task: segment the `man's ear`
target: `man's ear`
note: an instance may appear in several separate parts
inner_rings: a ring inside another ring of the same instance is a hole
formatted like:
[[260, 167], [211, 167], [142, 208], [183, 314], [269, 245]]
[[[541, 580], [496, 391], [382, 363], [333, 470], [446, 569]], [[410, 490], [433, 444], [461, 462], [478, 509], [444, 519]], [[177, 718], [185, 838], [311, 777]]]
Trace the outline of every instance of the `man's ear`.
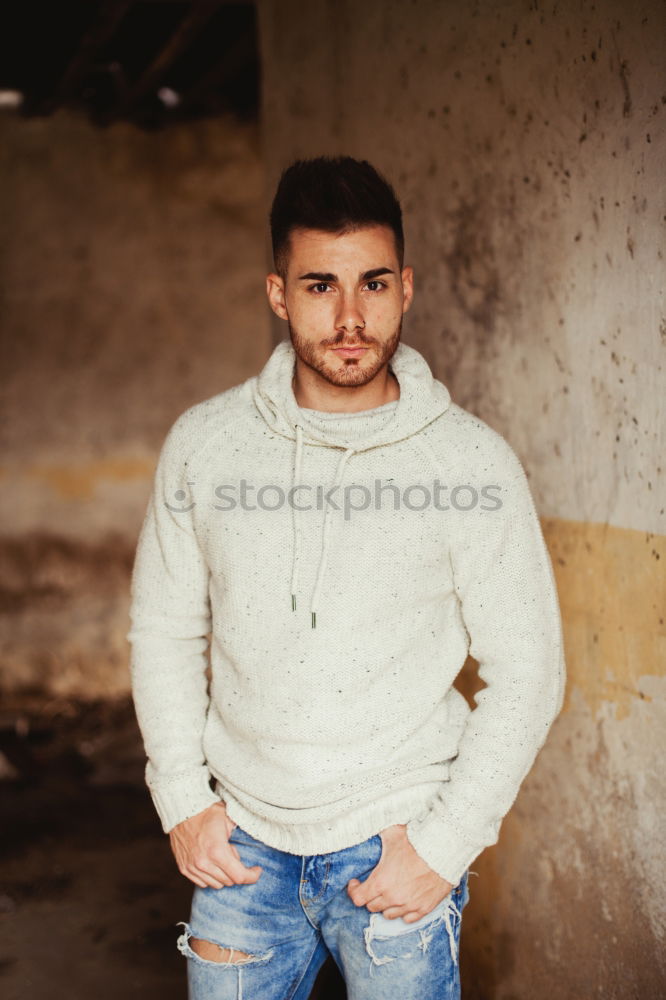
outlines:
[[401, 276], [403, 289], [403, 314], [407, 311], [412, 304], [414, 292], [414, 274], [412, 266], [402, 268]]
[[280, 276], [275, 273], [270, 273], [266, 279], [266, 290], [270, 306], [274, 313], [280, 318], [284, 320], [288, 320], [288, 315], [285, 302], [285, 292], [284, 281]]

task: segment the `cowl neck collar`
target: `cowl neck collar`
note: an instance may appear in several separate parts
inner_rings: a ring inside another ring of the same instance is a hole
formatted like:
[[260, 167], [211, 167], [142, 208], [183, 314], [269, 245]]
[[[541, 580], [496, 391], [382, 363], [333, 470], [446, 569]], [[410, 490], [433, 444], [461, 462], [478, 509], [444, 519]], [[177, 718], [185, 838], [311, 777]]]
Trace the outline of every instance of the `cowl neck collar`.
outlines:
[[257, 379], [254, 389], [254, 402], [267, 424], [275, 432], [295, 441], [297, 425], [301, 427], [305, 444], [346, 449], [351, 448], [356, 452], [405, 439], [416, 433], [443, 413], [450, 405], [450, 396], [445, 386], [434, 377], [425, 359], [418, 351], [401, 342], [390, 361], [390, 367], [399, 383], [400, 396], [391, 419], [382, 427], [373, 430], [359, 440], [356, 422], [330, 419], [319, 420], [299, 407], [293, 392], [292, 381], [295, 369], [296, 355], [290, 341], [282, 341], [275, 348]]

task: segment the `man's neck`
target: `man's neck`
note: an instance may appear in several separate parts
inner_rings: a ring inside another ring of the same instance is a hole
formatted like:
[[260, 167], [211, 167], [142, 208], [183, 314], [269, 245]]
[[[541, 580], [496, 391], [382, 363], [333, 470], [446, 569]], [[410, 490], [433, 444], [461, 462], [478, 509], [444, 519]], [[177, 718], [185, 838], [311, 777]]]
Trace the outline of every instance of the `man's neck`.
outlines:
[[292, 381], [292, 387], [296, 401], [300, 407], [327, 412], [351, 413], [372, 409], [399, 399], [400, 391], [398, 380], [386, 365], [368, 384], [360, 386], [336, 386], [329, 383], [316, 373], [297, 364], [296, 371]]

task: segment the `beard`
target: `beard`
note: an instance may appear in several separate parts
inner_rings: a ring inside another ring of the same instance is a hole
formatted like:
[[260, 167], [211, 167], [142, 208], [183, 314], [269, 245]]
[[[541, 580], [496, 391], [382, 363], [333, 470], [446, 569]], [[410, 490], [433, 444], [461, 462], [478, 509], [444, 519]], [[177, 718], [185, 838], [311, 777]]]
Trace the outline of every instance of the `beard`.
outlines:
[[[292, 346], [297, 356], [303, 364], [318, 374], [330, 384], [340, 387], [356, 387], [365, 385], [371, 381], [393, 356], [400, 342], [402, 327], [402, 317], [398, 326], [388, 340], [380, 342], [366, 335], [364, 331], [357, 331], [351, 336], [340, 335], [334, 338], [322, 340], [318, 345], [301, 337], [295, 329], [288, 323]], [[359, 359], [350, 358], [340, 359], [334, 364], [326, 360], [329, 346], [367, 346], [372, 350], [367, 352]]]

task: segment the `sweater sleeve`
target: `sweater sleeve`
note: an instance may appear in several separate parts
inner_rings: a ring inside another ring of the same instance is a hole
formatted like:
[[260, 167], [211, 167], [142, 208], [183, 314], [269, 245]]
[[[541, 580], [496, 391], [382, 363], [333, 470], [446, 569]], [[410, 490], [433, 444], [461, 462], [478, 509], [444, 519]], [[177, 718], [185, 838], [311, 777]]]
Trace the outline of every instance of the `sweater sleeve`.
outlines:
[[211, 619], [209, 600], [209, 571], [194, 531], [193, 518], [196, 491], [188, 476], [187, 445], [187, 413], [171, 429], [160, 455], [148, 508], [140, 534], [133, 571], [130, 618], [131, 668], [133, 697], [147, 755], [146, 780], [165, 833], [179, 823], [220, 800], [212, 790], [203, 752], [203, 734], [208, 706], [207, 655]]
[[500, 827], [564, 702], [565, 670], [560, 612], [552, 567], [524, 471], [505, 439], [493, 433], [492, 453], [483, 474], [501, 487], [499, 510], [461, 511], [450, 548], [455, 590], [469, 638], [469, 651], [479, 664], [479, 675], [486, 686], [475, 696], [476, 708], [469, 714], [450, 773], [427, 812], [413, 819], [406, 828], [411, 845], [430, 867], [455, 886], [482, 849], [498, 841]]

